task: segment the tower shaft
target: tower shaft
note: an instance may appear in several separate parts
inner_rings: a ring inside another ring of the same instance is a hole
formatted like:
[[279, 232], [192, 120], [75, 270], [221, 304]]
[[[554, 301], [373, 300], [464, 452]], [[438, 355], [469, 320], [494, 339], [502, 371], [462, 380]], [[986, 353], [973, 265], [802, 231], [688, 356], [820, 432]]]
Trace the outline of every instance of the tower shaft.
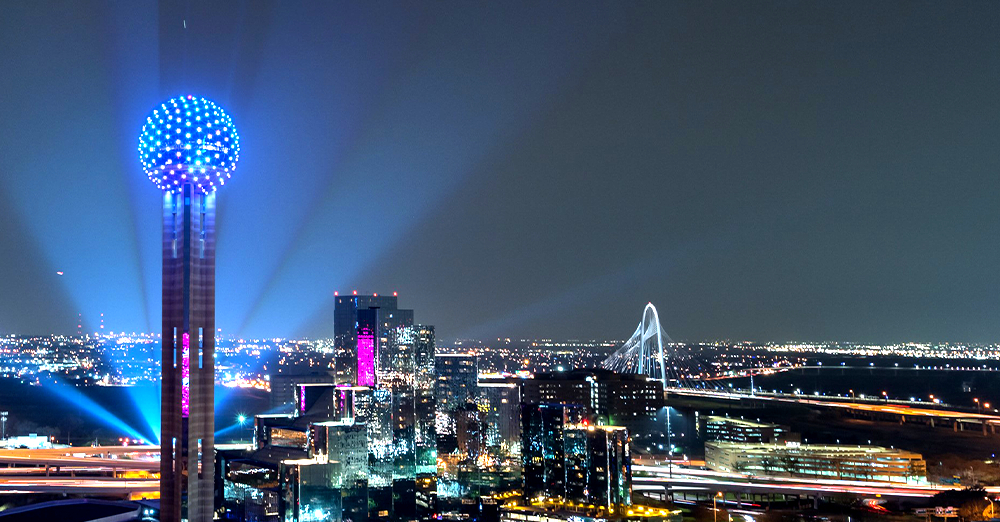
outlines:
[[[183, 517], [192, 522], [207, 522], [213, 520], [214, 502], [214, 384], [215, 310], [215, 193], [204, 194], [186, 182], [180, 192], [165, 192], [163, 207], [162, 344], [161, 451], [161, 522], [179, 522]], [[186, 495], [187, 514], [182, 513]]]

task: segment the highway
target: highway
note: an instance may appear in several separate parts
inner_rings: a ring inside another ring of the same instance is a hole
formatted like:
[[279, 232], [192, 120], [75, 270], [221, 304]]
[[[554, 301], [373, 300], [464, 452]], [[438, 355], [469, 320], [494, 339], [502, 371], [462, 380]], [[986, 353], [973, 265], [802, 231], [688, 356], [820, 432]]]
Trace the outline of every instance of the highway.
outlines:
[[135, 498], [139, 496], [150, 496], [159, 491], [159, 479], [124, 479], [100, 478], [42, 477], [1, 477], [0, 482], [0, 494], [27, 494], [50, 493], [81, 494], [109, 496], [120, 496], [124, 498]]
[[[27, 467], [88, 469], [93, 470], [134, 470], [159, 471], [159, 448], [150, 446], [140, 447], [131, 447], [111, 446], [106, 447], [55, 448], [49, 449], [0, 449], [0, 465]], [[8, 473], [17, 468], [8, 468]]]
[[[0, 494], [25, 494], [54, 493], [92, 495], [127, 498], [151, 497], [158, 493], [160, 481], [156, 478], [121, 478], [114, 476], [123, 472], [156, 473], [159, 469], [159, 446], [107, 446], [41, 449], [0, 449], [0, 467], [0, 482]], [[91, 476], [74, 476], [78, 473]]]
[[[633, 467], [633, 487], [637, 491], [663, 492], [665, 487], [677, 492], [702, 493], [724, 492], [754, 494], [798, 495], [803, 497], [845, 494], [880, 496], [886, 498], [925, 498], [947, 490], [961, 489], [961, 487], [929, 484], [908, 484], [870, 481], [857, 481], [826, 479], [812, 479], [777, 477], [753, 477], [741, 474], [720, 472], [674, 465], [672, 471], [666, 466], [650, 466], [638, 465]], [[995, 494], [1000, 493], [1000, 487], [988, 487], [987, 492]]]
[[813, 395], [793, 395], [766, 393], [753, 394], [700, 389], [680, 388], [668, 388], [667, 392], [673, 395], [731, 401], [750, 400], [800, 404], [828, 408], [835, 408], [906, 417], [938, 419], [949, 421], [972, 422], [993, 426], [1000, 425], [1000, 414], [968, 412], [910, 405], [891, 402], [866, 402], [845, 400], [839, 397], [829, 397]]

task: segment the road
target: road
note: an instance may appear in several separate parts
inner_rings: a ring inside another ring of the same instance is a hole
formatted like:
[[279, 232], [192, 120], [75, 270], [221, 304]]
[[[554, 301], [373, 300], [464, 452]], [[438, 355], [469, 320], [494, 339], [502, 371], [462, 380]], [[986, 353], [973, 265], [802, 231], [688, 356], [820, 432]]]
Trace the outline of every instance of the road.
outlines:
[[81, 494], [115, 496], [120, 496], [124, 498], [135, 498], [139, 496], [151, 496], [159, 491], [159, 479], [128, 479], [96, 478], [44, 477], [0, 477], [0, 494], [27, 494], [50, 493]]
[[[0, 494], [21, 494], [56, 493], [113, 496], [125, 498], [155, 497], [159, 489], [159, 480], [155, 478], [118, 478], [113, 475], [124, 471], [153, 472], [159, 471], [159, 447], [153, 446], [130, 447], [109, 446], [105, 447], [88, 447], [41, 449], [0, 449], [0, 467], [0, 482]], [[92, 476], [73, 476], [77, 474], [96, 474]]]
[[[926, 484], [903, 484], [899, 483], [774, 477], [752, 477], [747, 475], [678, 466], [673, 467], [672, 478], [668, 466], [648, 466], [638, 465], [632, 467], [634, 490], [641, 491], [663, 492], [666, 485], [678, 492], [723, 492], [761, 494], [774, 494], [808, 496], [840, 494], [854, 494], [860, 496], [880, 496], [884, 498], [927, 498], [945, 490], [960, 489], [962, 487]], [[986, 490], [994, 495], [1000, 493], [1000, 487], [991, 487]]]
[[667, 392], [673, 395], [731, 401], [748, 400], [801, 404], [826, 408], [835, 408], [907, 417], [933, 418], [952, 421], [973, 422], [994, 426], [1000, 425], [1000, 414], [968, 412], [902, 404], [898, 402], [874, 402], [846, 401], [842, 398], [811, 395], [792, 395], [765, 393], [751, 395], [741, 393], [699, 389], [669, 388]]
[[[113, 470], [134, 470], [157, 471], [159, 467], [159, 448], [150, 446], [136, 447], [109, 446], [105, 447], [58, 448], [46, 449], [0, 449], [0, 465], [24, 467], [61, 468]], [[13, 468], [8, 468], [7, 473]]]

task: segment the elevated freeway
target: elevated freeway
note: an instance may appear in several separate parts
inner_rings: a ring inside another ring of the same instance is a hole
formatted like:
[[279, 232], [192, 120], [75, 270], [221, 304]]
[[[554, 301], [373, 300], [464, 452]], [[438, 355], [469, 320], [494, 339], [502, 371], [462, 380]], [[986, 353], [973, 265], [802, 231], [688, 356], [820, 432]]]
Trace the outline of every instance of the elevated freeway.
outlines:
[[990, 412], [973, 412], [891, 401], [878, 402], [855, 400], [817, 395], [795, 395], [764, 393], [748, 393], [692, 388], [671, 387], [665, 390], [667, 398], [688, 398], [733, 403], [741, 403], [749, 407], [765, 407], [769, 404], [781, 403], [802, 405], [815, 408], [839, 409], [856, 416], [881, 420], [897, 421], [901, 423], [913, 422], [936, 427], [945, 426], [957, 431], [963, 431], [967, 429], [981, 429], [983, 433], [995, 434], [1000, 423], [1000, 415]]
[[[709, 500], [718, 492], [727, 493], [732, 497], [745, 499], [749, 502], [766, 502], [785, 497], [820, 498], [846, 494], [897, 499], [929, 498], [942, 491], [961, 489], [962, 487], [930, 484], [903, 483], [776, 477], [759, 477], [678, 466], [650, 466], [638, 465], [633, 467], [633, 489], [639, 492], [656, 495], [672, 494], [678, 498], [686, 498], [696, 500]], [[991, 487], [986, 490], [992, 494], [1000, 494], [1000, 487]]]
[[159, 446], [105, 446], [38, 449], [0, 449], [0, 494], [36, 494], [49, 493], [111, 497], [127, 499], [152, 498], [159, 494], [159, 481], [155, 475], [159, 470]]

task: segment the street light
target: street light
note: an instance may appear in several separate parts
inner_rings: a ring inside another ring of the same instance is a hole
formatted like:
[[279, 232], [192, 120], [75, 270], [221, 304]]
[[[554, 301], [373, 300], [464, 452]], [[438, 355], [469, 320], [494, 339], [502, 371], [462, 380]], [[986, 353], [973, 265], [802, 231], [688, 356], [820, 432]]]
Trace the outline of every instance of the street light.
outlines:
[[720, 490], [713, 498], [713, 510], [714, 522], [718, 522], [717, 517], [717, 500], [720, 496], [721, 498], [723, 494]]
[[993, 502], [988, 496], [984, 496], [984, 499], [988, 500], [990, 503], [990, 515], [991, 519], [995, 518], [995, 514]]
[[244, 428], [247, 421], [247, 417], [243, 413], [239, 413], [241, 414], [238, 414], [236, 419], [239, 425], [240, 425], [240, 430], [242, 436], [243, 434], [243, 428]]

